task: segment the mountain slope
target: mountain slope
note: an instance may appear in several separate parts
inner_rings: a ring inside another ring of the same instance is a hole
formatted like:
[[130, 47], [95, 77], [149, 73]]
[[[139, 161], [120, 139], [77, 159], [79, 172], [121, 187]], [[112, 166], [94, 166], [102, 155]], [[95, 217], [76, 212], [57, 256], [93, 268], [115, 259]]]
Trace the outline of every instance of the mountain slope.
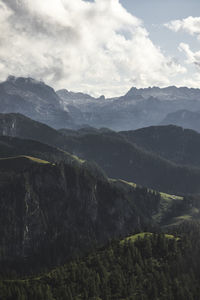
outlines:
[[21, 156], [12, 157], [6, 158], [0, 158], [0, 171], [7, 172], [13, 171], [14, 170], [16, 172], [20, 172], [25, 170], [29, 168], [33, 165], [40, 164], [50, 164], [50, 162], [33, 157], [29, 156], [23, 156], [23, 155]]
[[[60, 264], [77, 255], [81, 255], [96, 246], [103, 245], [111, 239], [127, 236], [136, 230], [145, 228], [146, 226], [169, 225], [177, 218], [181, 218], [182, 214], [186, 214], [191, 209], [200, 210], [199, 199], [185, 199], [172, 195], [160, 194], [154, 191], [120, 180], [107, 179], [95, 166], [87, 163], [83, 164], [64, 163], [54, 164], [31, 157], [19, 157], [0, 159], [0, 226], [1, 230], [0, 243], [0, 263], [1, 269], [9, 270], [14, 269], [20, 272], [40, 271], [45, 268]], [[199, 218], [199, 213], [191, 215], [191, 219]]]
[[[58, 147], [66, 151], [70, 152], [83, 159], [95, 161], [106, 172], [109, 177], [122, 179], [135, 182], [139, 184], [165, 192], [178, 194], [199, 192], [199, 169], [183, 167], [160, 157], [157, 154], [151, 153], [136, 146], [125, 137], [118, 133], [105, 129], [97, 130], [90, 128], [78, 131], [66, 130], [57, 131], [47, 126], [17, 114], [0, 115], [0, 130], [1, 134], [7, 134], [28, 139], [34, 139], [44, 143], [44, 142], [54, 147]], [[31, 147], [28, 146], [30, 152], [22, 153], [17, 152], [18, 155], [25, 155], [38, 156], [31, 152]], [[43, 157], [41, 159], [49, 160], [49, 157]], [[14, 152], [10, 155], [16, 155]]]
[[159, 234], [144, 232], [131, 236], [124, 240], [113, 242], [105, 247], [97, 250], [87, 256], [74, 260], [70, 263], [39, 275], [21, 279], [20, 276], [13, 279], [4, 276], [1, 281], [0, 297], [5, 300], [15, 299], [46, 300], [99, 299], [99, 300], [110, 299], [139, 300], [143, 299], [153, 300], [157, 299], [186, 300], [198, 299], [199, 295], [199, 252], [200, 248], [199, 241], [199, 223], [195, 226], [188, 226], [190, 231], [186, 234], [187, 240], [186, 244], [183, 237], [184, 231], [177, 237], [173, 235]]
[[163, 121], [162, 120], [161, 125], [167, 125], [172, 124], [186, 128], [192, 129], [197, 131], [200, 132], [200, 112], [198, 111], [180, 110], [178, 110], [167, 115]]
[[0, 135], [5, 136], [19, 137], [25, 139], [29, 139], [34, 140], [51, 145], [51, 144], [56, 146], [59, 147], [63, 145], [63, 135], [56, 130], [42, 123], [33, 120], [21, 114], [17, 113], [11, 113], [9, 114], [0, 114]]
[[67, 111], [64, 111], [60, 103], [60, 99], [53, 89], [42, 82], [29, 78], [9, 76], [5, 82], [0, 83], [0, 111], [3, 113], [21, 113], [36, 120], [41, 121], [54, 127], [64, 127], [72, 125], [73, 121]]
[[113, 237], [126, 236], [136, 228], [141, 227], [148, 223], [152, 223], [152, 211], [158, 211], [160, 200], [159, 194], [140, 188], [136, 189], [124, 183], [126, 189], [122, 188], [116, 183], [107, 179], [104, 175], [91, 165], [87, 164], [62, 164], [39, 163], [34, 158], [15, 157], [15, 158], [0, 160], [0, 226], [1, 230], [0, 243], [0, 263], [6, 266], [19, 263], [21, 267], [25, 262], [40, 269], [44, 266], [58, 264], [77, 253], [81, 253], [90, 248], [94, 243], [103, 244]]
[[115, 132], [97, 132], [99, 133], [80, 134], [78, 137], [76, 132], [73, 137], [71, 132], [67, 139], [66, 145], [69, 151], [84, 159], [94, 160], [108, 175], [110, 177], [123, 179], [128, 181], [132, 181], [138, 184], [169, 193], [181, 194], [186, 193], [194, 193], [199, 192], [200, 169], [181, 166], [162, 158], [155, 154], [142, 149], [130, 142], [126, 140], [126, 138]]
[[21, 139], [12, 137], [4, 136], [0, 136], [0, 158], [3, 158], [19, 156], [28, 156], [37, 157], [43, 160], [46, 160], [51, 162], [62, 161], [60, 160], [69, 162], [72, 161], [78, 161], [78, 158], [75, 157], [64, 151], [60, 150], [56, 148], [36, 141], [30, 140]]
[[164, 158], [172, 161], [179, 164], [183, 165], [187, 165], [195, 167], [200, 167], [200, 134], [192, 130], [188, 129], [184, 129], [180, 127], [172, 125], [164, 126], [153, 126], [132, 131], [128, 131], [120, 132], [121, 135], [131, 142], [146, 150], [156, 154]]

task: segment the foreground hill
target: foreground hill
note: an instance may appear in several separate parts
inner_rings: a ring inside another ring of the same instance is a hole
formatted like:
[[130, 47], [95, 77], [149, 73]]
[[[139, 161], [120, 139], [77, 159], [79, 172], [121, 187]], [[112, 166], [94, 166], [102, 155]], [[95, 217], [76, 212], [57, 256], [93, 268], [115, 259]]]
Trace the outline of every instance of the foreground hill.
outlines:
[[132, 131], [125, 131], [119, 133], [123, 136], [129, 141], [148, 151], [149, 151], [169, 160], [182, 165], [187, 165], [196, 167], [200, 167], [200, 134], [192, 130], [172, 125], [164, 126], [153, 126]]
[[0, 281], [0, 297], [5, 300], [15, 299], [42, 300], [66, 300], [78, 299], [82, 300], [91, 299], [105, 300], [103, 299], [146, 300], [164, 299], [179, 300], [198, 300], [200, 291], [199, 287], [200, 271], [199, 273], [200, 261], [199, 257], [200, 245], [200, 234], [199, 223], [179, 228], [179, 236], [164, 234], [147, 233], [143, 232], [129, 237], [123, 240], [114, 241], [105, 247], [92, 252], [91, 254], [73, 261], [61, 267], [55, 268], [50, 272], [34, 276], [21, 279], [19, 275], [11, 278], [3, 276]]
[[183, 198], [156, 192], [121, 180], [108, 179], [95, 164], [87, 163], [80, 163], [76, 161], [56, 164], [33, 157], [27, 156], [21, 156], [12, 158], [0, 159], [0, 226], [1, 230], [0, 243], [0, 266], [5, 270], [18, 270], [22, 272], [40, 271], [45, 268], [60, 264], [77, 255], [81, 255], [96, 246], [103, 245], [113, 238], [125, 237], [136, 230], [159, 225], [167, 227], [181, 223], [187, 215], [189, 219], [198, 219], [200, 206], [198, 197], [194, 198]]
[[95, 243], [103, 244], [116, 237], [125, 236], [130, 233], [136, 228], [141, 228], [146, 224], [153, 224], [152, 214], [159, 211], [161, 196], [157, 193], [141, 188], [135, 188], [125, 183], [119, 183], [106, 178], [96, 166], [88, 163], [82, 164], [78, 163], [54, 164], [42, 161], [32, 157], [16, 157], [14, 158], [0, 160], [0, 226], [1, 230], [0, 245], [0, 265], [5, 267], [14, 266], [23, 269], [24, 263], [28, 267], [41, 269], [42, 267], [59, 264], [71, 256], [89, 250]]

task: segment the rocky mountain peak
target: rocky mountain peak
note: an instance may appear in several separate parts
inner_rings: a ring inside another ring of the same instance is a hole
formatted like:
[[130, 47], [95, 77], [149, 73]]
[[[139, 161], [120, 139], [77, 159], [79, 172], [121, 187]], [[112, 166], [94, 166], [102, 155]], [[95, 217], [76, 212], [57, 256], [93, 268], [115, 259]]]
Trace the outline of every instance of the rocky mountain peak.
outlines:
[[17, 84], [21, 83], [26, 84], [40, 84], [45, 85], [44, 82], [40, 81], [37, 80], [30, 77], [18, 77], [11, 75], [8, 76], [6, 81], [10, 83]]
[[62, 99], [65, 100], [69, 99], [70, 100], [76, 100], [89, 99], [93, 99], [93, 97], [88, 94], [87, 94], [80, 92], [73, 92], [66, 89], [62, 89], [57, 91], [58, 96]]
[[49, 86], [42, 82], [29, 77], [28, 78], [22, 77], [8, 76], [7, 80], [0, 84], [0, 111], [4, 113], [20, 113], [32, 118], [37, 121], [41, 121], [54, 127], [64, 127], [72, 122], [71, 118], [67, 111], [63, 111], [61, 104], [60, 105], [61, 100], [52, 87]]

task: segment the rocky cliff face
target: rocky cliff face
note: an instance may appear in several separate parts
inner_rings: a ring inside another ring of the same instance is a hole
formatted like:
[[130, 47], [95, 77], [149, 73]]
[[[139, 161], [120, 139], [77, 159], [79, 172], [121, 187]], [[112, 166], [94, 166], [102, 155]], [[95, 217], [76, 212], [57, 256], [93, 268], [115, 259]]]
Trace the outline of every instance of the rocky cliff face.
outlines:
[[151, 214], [146, 205], [146, 212], [142, 208], [147, 201], [151, 198], [151, 205], [155, 211], [160, 198], [155, 195], [147, 192], [137, 191], [130, 187], [123, 189], [117, 186], [116, 183], [109, 181], [99, 173], [91, 171], [87, 168], [76, 165], [68, 164], [55, 165], [51, 164], [32, 164], [16, 171], [14, 170], [7, 172], [0, 171], [0, 226], [1, 230], [0, 241], [0, 263], [25, 260], [29, 262], [36, 257], [38, 264], [52, 265], [64, 261], [70, 256], [75, 253], [79, 253], [80, 249], [85, 250], [95, 242], [102, 244], [115, 237], [124, 236], [132, 232], [134, 228], [139, 227], [146, 222], [151, 220]]
[[0, 109], [2, 113], [21, 113], [34, 119], [45, 123], [57, 128], [69, 126], [73, 124], [72, 119], [68, 112], [63, 110], [62, 105], [61, 107], [60, 99], [53, 89], [42, 82], [29, 78], [9, 76], [8, 79], [0, 84]]

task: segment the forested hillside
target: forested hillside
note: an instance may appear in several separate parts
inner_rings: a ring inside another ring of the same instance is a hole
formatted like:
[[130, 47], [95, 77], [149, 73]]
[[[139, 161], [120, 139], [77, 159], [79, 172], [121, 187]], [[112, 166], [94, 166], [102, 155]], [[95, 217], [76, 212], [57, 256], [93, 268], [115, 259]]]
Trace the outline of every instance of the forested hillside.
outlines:
[[1, 230], [0, 245], [0, 264], [4, 269], [39, 270], [49, 266], [57, 265], [78, 254], [82, 254], [92, 249], [93, 245], [101, 245], [116, 237], [125, 236], [131, 233], [137, 228], [144, 228], [147, 224], [154, 225], [153, 214], [160, 212], [161, 194], [141, 187], [136, 188], [126, 183], [119, 183], [113, 180], [109, 180], [95, 164], [83, 163], [75, 160], [67, 163], [52, 163], [32, 157], [20, 157], [0, 160], [0, 226]]
[[200, 265], [199, 253], [200, 249], [200, 227], [199, 223], [191, 223], [178, 228], [176, 233], [172, 235], [151, 233], [142, 233], [135, 235], [123, 240], [117, 240], [112, 242], [104, 248], [94, 251], [86, 257], [79, 258], [61, 267], [55, 269], [50, 272], [36, 276], [19, 278], [15, 273], [10, 277], [1, 276], [0, 285], [0, 298], [7, 300], [13, 299], [18, 300], [38, 300], [43, 299], [47, 300], [84, 299], [109, 300], [107, 299], [140, 300], [170, 299], [173, 300], [198, 300], [200, 291], [199, 285], [200, 275], [199, 269]]
[[119, 133], [125, 137], [128, 141], [137, 145], [142, 148], [168, 160], [172, 161], [178, 164], [196, 167], [200, 167], [200, 155], [199, 157], [200, 149], [200, 134], [195, 131], [190, 129], [186, 129], [173, 125], [166, 126], [154, 126], [143, 128], [133, 131], [124, 131]]

